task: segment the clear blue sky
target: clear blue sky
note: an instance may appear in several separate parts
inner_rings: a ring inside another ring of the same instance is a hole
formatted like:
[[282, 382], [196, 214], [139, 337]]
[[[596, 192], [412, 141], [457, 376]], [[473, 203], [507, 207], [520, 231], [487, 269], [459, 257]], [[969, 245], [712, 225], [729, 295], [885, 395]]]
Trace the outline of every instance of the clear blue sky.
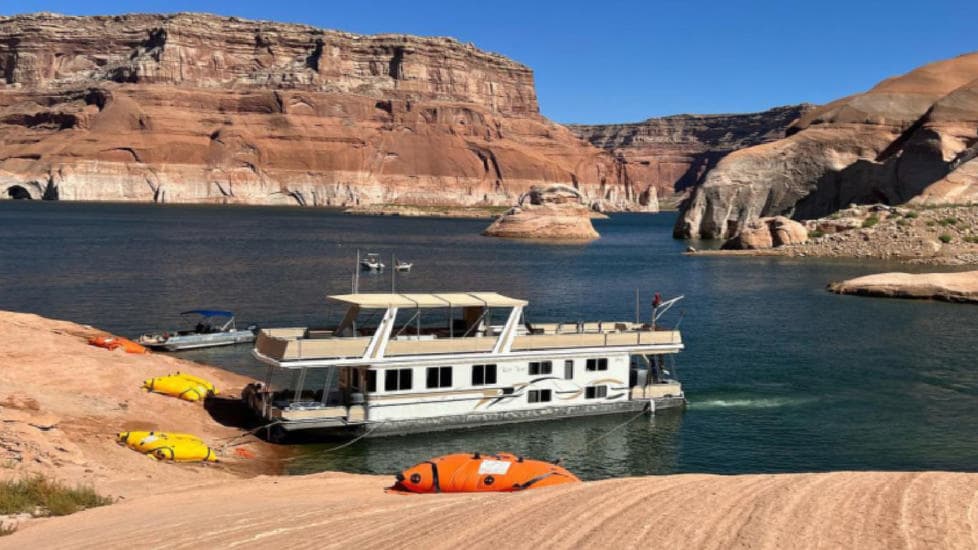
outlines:
[[452, 36], [521, 61], [534, 69], [542, 114], [561, 122], [623, 122], [676, 113], [747, 112], [800, 101], [821, 103], [866, 89], [884, 77], [902, 73], [927, 62], [978, 50], [978, 0], [801, 1], [783, 0], [741, 1], [563, 1], [509, 0], [440, 2], [431, 0], [373, 1], [369, 0], [317, 1], [266, 0], [259, 2], [219, 0], [117, 1], [113, 0], [61, 1], [1, 0], [0, 14], [48, 11], [80, 15], [137, 12], [199, 11], [308, 24], [360, 33], [388, 32]]

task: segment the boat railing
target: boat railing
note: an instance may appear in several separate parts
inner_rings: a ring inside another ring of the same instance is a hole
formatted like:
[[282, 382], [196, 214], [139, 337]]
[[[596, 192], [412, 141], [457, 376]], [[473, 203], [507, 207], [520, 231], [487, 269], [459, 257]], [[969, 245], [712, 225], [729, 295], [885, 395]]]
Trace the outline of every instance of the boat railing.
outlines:
[[[256, 342], [256, 349], [264, 356], [281, 361], [328, 358], [356, 358], [365, 355], [371, 337], [350, 337], [304, 338], [305, 329], [263, 329]], [[515, 336], [512, 347], [512, 351], [524, 351], [566, 348], [610, 347], [657, 345], [677, 345], [682, 343], [680, 331], [671, 330], [653, 330], [649, 328], [644, 330], [532, 334]], [[474, 353], [486, 353], [492, 350], [498, 338], [491, 336], [476, 336], [478, 337], [390, 340], [384, 352], [387, 357], [399, 356]]]

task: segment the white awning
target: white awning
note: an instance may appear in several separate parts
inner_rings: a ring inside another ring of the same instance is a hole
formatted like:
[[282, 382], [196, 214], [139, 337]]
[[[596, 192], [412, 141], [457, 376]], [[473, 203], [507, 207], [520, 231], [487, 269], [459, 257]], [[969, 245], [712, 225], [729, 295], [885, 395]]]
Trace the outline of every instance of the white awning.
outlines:
[[491, 292], [470, 292], [468, 293], [443, 293], [433, 294], [411, 293], [395, 294], [365, 293], [327, 296], [333, 301], [355, 305], [365, 309], [386, 309], [390, 307], [407, 308], [511, 307], [526, 306], [528, 302]]

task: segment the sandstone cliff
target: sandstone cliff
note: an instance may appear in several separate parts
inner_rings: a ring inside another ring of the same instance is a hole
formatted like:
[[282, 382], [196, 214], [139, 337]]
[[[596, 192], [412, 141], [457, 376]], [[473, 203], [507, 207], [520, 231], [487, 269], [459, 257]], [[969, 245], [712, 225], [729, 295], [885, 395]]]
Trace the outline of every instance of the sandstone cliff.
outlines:
[[667, 196], [689, 189], [702, 183], [705, 174], [732, 151], [784, 138], [786, 128], [801, 116], [813, 109], [814, 105], [803, 104], [774, 108], [760, 113], [707, 115], [680, 115], [649, 119], [641, 123], [598, 125], [567, 125], [572, 131], [595, 146], [611, 152], [616, 159], [619, 178], [640, 188], [653, 186], [660, 196]]
[[523, 65], [448, 38], [424, 38], [401, 35], [363, 36], [296, 25], [187, 13], [182, 14], [85, 17], [38, 14], [0, 18], [0, 191], [3, 195], [88, 200], [334, 205], [387, 204], [510, 204], [534, 184], [565, 183], [577, 187], [587, 199], [619, 209], [635, 209], [641, 192], [619, 182], [613, 158], [538, 114], [532, 71]]
[[695, 189], [676, 225], [675, 232], [678, 237], [724, 238], [735, 234], [749, 221], [761, 216], [786, 215], [801, 219], [823, 216], [852, 203], [902, 203], [923, 194], [922, 200], [933, 203], [970, 201], [977, 199], [975, 158], [978, 153], [978, 52], [924, 66], [902, 76], [885, 80], [867, 92], [844, 98], [809, 112], [789, 128], [787, 138], [737, 151], [724, 158], [707, 176], [702, 186]]

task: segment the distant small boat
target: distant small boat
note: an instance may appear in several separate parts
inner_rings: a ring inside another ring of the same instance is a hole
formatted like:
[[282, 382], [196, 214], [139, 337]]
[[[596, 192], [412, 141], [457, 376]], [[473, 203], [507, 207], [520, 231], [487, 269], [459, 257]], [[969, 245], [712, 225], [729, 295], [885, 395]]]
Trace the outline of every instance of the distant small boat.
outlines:
[[404, 272], [411, 271], [414, 263], [397, 260], [396, 259], [395, 268], [396, 271]]
[[243, 330], [236, 328], [234, 314], [228, 311], [216, 310], [192, 310], [181, 312], [181, 315], [196, 315], [200, 317], [194, 329], [173, 332], [163, 331], [147, 333], [139, 337], [138, 343], [149, 348], [166, 351], [176, 351], [230, 345], [242, 343], [249, 343], [254, 341], [258, 330], [257, 326], [251, 326]]
[[385, 264], [381, 260], [379, 255], [375, 253], [370, 253], [360, 260], [360, 264], [362, 269], [370, 271], [383, 271]]

